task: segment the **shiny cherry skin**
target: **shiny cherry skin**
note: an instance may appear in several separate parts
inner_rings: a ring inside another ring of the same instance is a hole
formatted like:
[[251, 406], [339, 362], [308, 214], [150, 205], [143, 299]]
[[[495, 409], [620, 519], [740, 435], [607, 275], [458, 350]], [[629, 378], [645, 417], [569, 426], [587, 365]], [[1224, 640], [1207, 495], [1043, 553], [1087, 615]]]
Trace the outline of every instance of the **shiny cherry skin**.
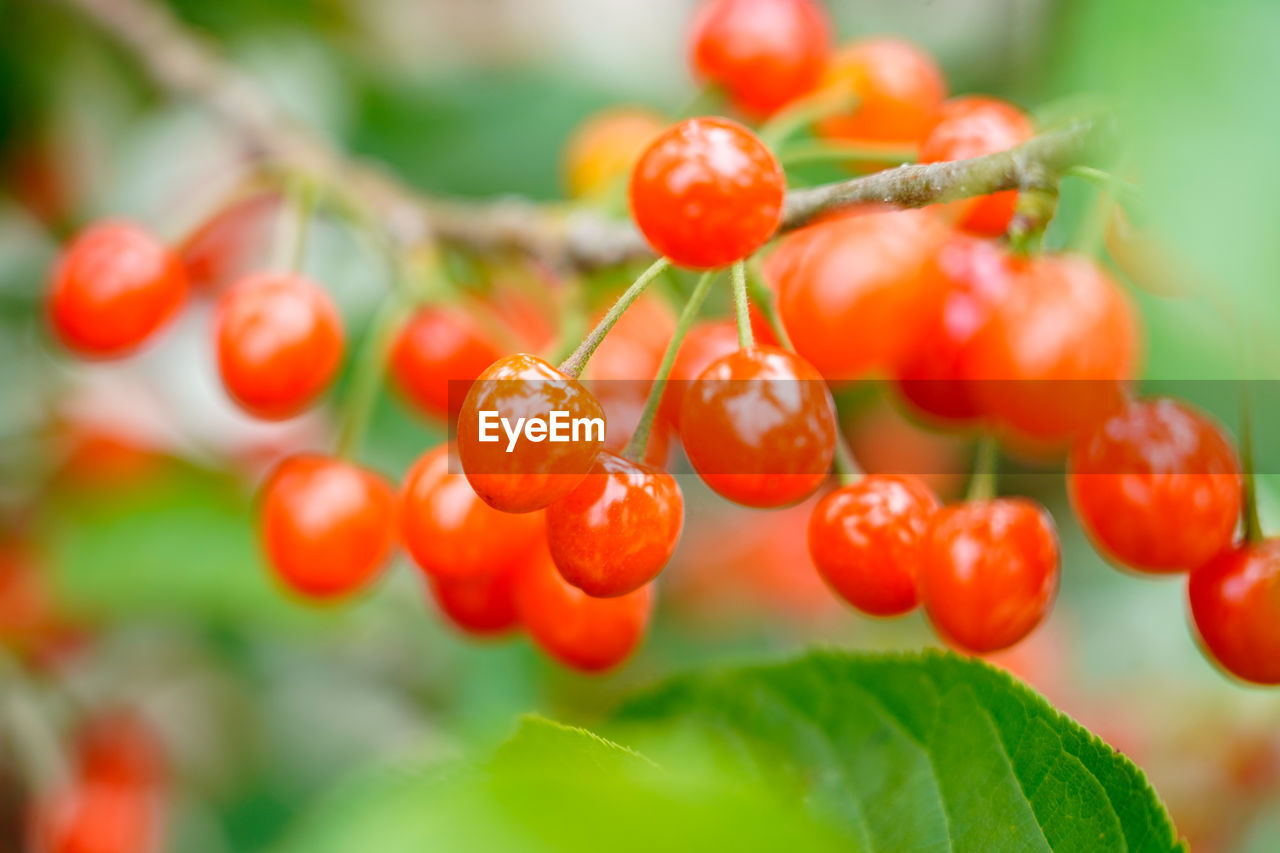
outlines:
[[399, 523], [402, 542], [420, 569], [432, 579], [455, 582], [492, 578], [505, 568], [524, 559], [535, 542], [542, 538], [543, 520], [537, 513], [513, 514], [498, 511], [480, 500], [462, 473], [460, 464], [448, 445], [441, 445], [424, 454], [405, 475], [399, 498]]
[[810, 92], [820, 80], [831, 50], [830, 25], [824, 9], [816, 0], [708, 0], [693, 21], [689, 42], [691, 62], [695, 75], [704, 82], [719, 87], [737, 108], [757, 118], [767, 117], [792, 101]]
[[994, 305], [990, 318], [972, 337], [967, 368], [980, 409], [1008, 429], [1012, 438], [1048, 447], [1063, 446], [1076, 434], [1117, 409], [1124, 402], [1125, 386], [1136, 374], [1139, 346], [1139, 333], [1135, 313], [1124, 293], [1095, 263], [1083, 257], [1064, 254], [1012, 258], [1013, 282], [1007, 294]]
[[128, 222], [108, 221], [91, 226], [75, 238], [62, 252], [53, 270], [48, 295], [48, 314], [53, 330], [64, 345], [81, 356], [97, 358], [112, 358], [126, 355], [146, 342], [174, 315], [182, 303], [188, 287], [178, 256], [147, 231]]
[[1190, 573], [1189, 596], [1191, 616], [1204, 649], [1225, 671], [1247, 682], [1264, 685], [1280, 685], [1280, 539], [1269, 540], [1230, 548]]
[[377, 474], [336, 458], [318, 455], [301, 455], [287, 458], [274, 469], [263, 488], [259, 501], [260, 533], [270, 565], [277, 579], [288, 589], [305, 598], [324, 602], [346, 597], [368, 586], [382, 571], [395, 545], [395, 496], [389, 484]]
[[653, 604], [652, 586], [646, 586], [624, 595], [611, 598], [597, 598], [589, 596], [563, 579], [546, 547], [542, 546], [534, 552], [517, 577], [516, 586], [516, 601], [521, 623], [538, 646], [554, 659], [567, 666], [588, 673], [599, 673], [620, 665], [632, 654], [643, 638], [648, 626]]
[[466, 396], [457, 422], [456, 443], [459, 459], [467, 479], [478, 496], [491, 507], [510, 514], [540, 510], [569, 494], [591, 470], [603, 444], [596, 429], [579, 434], [580, 440], [564, 442], [531, 441], [522, 434], [511, 453], [506, 452], [509, 443], [502, 427], [498, 427], [499, 441], [480, 442], [479, 424], [481, 411], [495, 412], [513, 427], [521, 417], [548, 420], [552, 411], [565, 411], [570, 421], [580, 418], [606, 419], [600, 403], [580, 384], [536, 356], [522, 353], [503, 357], [486, 369], [477, 379]]
[[891, 39], [870, 39], [856, 42], [836, 52], [819, 87], [824, 91], [851, 95], [857, 98], [857, 105], [848, 113], [832, 116], [817, 123], [818, 133], [827, 138], [875, 142], [906, 146], [917, 146], [936, 122], [946, 95], [946, 84], [941, 72], [931, 57], [910, 43]]
[[[966, 96], [947, 101], [943, 106], [938, 120], [920, 145], [919, 162], [926, 163], [967, 159], [1010, 149], [1030, 139], [1036, 133], [1030, 118], [1015, 106], [999, 99], [982, 96]], [[1017, 200], [1017, 191], [1005, 191], [985, 196], [953, 202], [946, 206], [962, 228], [977, 234], [996, 237], [1005, 232], [1013, 215]]]
[[274, 191], [262, 191], [236, 200], [215, 213], [184, 239], [178, 251], [191, 288], [203, 292], [213, 292], [249, 273], [267, 259], [275, 233], [274, 223], [280, 214], [281, 195]]
[[917, 580], [921, 550], [921, 543], [940, 504], [933, 492], [914, 476], [868, 475], [825, 496], [815, 508], [808, 529], [809, 552], [820, 574], [833, 590], [858, 610], [876, 616], [896, 616], [913, 610], [918, 605]]
[[731, 320], [701, 322], [689, 329], [678, 350], [664, 389], [659, 411], [659, 416], [662, 421], [678, 428], [678, 420], [684, 393], [690, 383], [694, 380], [713, 362], [739, 350], [739, 340], [735, 322]]
[[1006, 648], [1024, 638], [1044, 619], [1052, 605], [1058, 587], [1060, 555], [1056, 532], [1050, 515], [1036, 503], [1022, 498], [1003, 498], [944, 507], [936, 513], [923, 542], [919, 581], [920, 598], [933, 624], [945, 639], [960, 648], [980, 655]]
[[978, 419], [982, 414], [970, 377], [969, 364], [973, 338], [989, 320], [995, 308], [1006, 296], [1014, 282], [1012, 257], [1007, 249], [996, 242], [957, 232], [947, 240], [930, 265], [926, 276], [929, 280], [916, 341], [899, 360], [896, 372], [896, 386], [902, 397], [919, 413], [944, 422], [966, 422]]
[[522, 568], [522, 562], [516, 561], [498, 571], [488, 575], [458, 579], [443, 580], [432, 577], [429, 582], [430, 593], [439, 610], [454, 627], [466, 634], [478, 637], [494, 637], [507, 634], [518, 628], [519, 620], [515, 599], [517, 577]]
[[771, 347], [751, 347], [713, 361], [686, 390], [680, 414], [681, 436], [691, 465], [709, 487], [727, 499], [752, 507], [767, 508], [795, 504], [814, 492], [825, 479], [833, 459], [837, 428], [833, 402], [826, 384], [814, 368], [794, 353]]
[[614, 597], [630, 593], [655, 579], [671, 558], [683, 529], [684, 509], [682, 493], [674, 477], [664, 471], [606, 451], [601, 453], [592, 472], [565, 498], [551, 505], [546, 512], [546, 539], [555, 563], [565, 581], [594, 597]]
[[399, 331], [390, 355], [390, 372], [404, 396], [426, 415], [445, 419], [459, 411], [465, 392], [462, 386], [472, 381], [503, 354], [482, 330], [480, 326], [467, 312], [456, 306], [436, 305], [418, 308]]
[[677, 265], [695, 269], [721, 268], [755, 253], [776, 231], [781, 221], [786, 181], [781, 166], [768, 147], [744, 126], [722, 118], [692, 118], [676, 124], [659, 136], [642, 155], [632, 174], [630, 186], [631, 211], [637, 225], [653, 249]]
[[621, 187], [643, 151], [667, 126], [667, 122], [657, 113], [643, 107], [617, 107], [604, 110], [590, 117], [575, 130], [566, 145], [563, 163], [564, 182], [571, 198], [600, 198], [616, 187]]
[[810, 227], [786, 238], [767, 260], [763, 272], [778, 294], [778, 313], [797, 351], [831, 381], [859, 379], [874, 370], [885, 370], [897, 362], [916, 341], [929, 284], [929, 262], [949, 233], [931, 212], [869, 209]]
[[1204, 414], [1179, 401], [1165, 398], [1132, 402], [1080, 435], [1070, 450], [1067, 482], [1072, 504], [1086, 532], [1099, 550], [1117, 563], [1141, 571], [1159, 573], [1195, 569], [1231, 545], [1241, 510], [1241, 470], [1235, 451], [1221, 427]]
[[327, 294], [313, 282], [291, 273], [259, 273], [243, 278], [233, 285], [220, 297], [213, 322], [219, 368], [225, 389], [241, 407], [260, 418], [283, 419], [300, 414], [330, 385], [340, 365], [345, 344], [339, 313]]

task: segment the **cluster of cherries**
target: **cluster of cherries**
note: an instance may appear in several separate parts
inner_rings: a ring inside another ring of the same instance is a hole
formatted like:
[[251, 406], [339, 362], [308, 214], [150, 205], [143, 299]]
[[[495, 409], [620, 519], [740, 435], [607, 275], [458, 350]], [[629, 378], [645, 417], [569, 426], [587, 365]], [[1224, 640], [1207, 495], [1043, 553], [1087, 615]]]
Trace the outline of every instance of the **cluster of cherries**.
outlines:
[[[400, 542], [425, 574], [441, 610], [466, 631], [495, 635], [521, 625], [551, 656], [585, 671], [608, 669], [626, 658], [646, 632], [655, 580], [674, 552], [685, 519], [681, 489], [664, 466], [674, 436], [704, 483], [728, 500], [759, 509], [793, 505], [824, 487], [841, 441], [829, 385], [885, 376], [920, 415], [948, 427], [976, 430], [1037, 454], [1069, 450], [1068, 487], [1080, 521], [1103, 552], [1122, 565], [1154, 574], [1190, 570], [1192, 614], [1206, 649], [1225, 669], [1253, 682], [1280, 683], [1280, 542], [1236, 544], [1244, 477], [1222, 428], [1180, 401], [1131, 399], [1140, 336], [1136, 316], [1121, 288], [1089, 257], [1031, 251], [1004, 240], [1019, 199], [1012, 190], [911, 211], [869, 206], [841, 212], [779, 239], [759, 266], [767, 299], [748, 309], [746, 261], [774, 239], [782, 223], [787, 180], [770, 146], [743, 124], [722, 118], [691, 118], [670, 126], [640, 109], [603, 113], [581, 129], [568, 148], [567, 183], [576, 197], [599, 200], [627, 179], [631, 217], [662, 260], [628, 289], [575, 354], [559, 367], [534, 354], [504, 350], [480, 318], [456, 305], [421, 306], [400, 331], [391, 352], [390, 371], [407, 397], [434, 417], [456, 419], [456, 441], [430, 450], [406, 474], [398, 495], [383, 477], [335, 455], [300, 455], [279, 463], [261, 491], [261, 531], [272, 568], [289, 589], [314, 600], [337, 599], [367, 587]], [[1011, 148], [1034, 134], [1029, 118], [1011, 104], [987, 97], [946, 98], [945, 80], [929, 56], [901, 41], [867, 40], [833, 52], [826, 17], [814, 0], [710, 0], [693, 25], [690, 54], [695, 72], [771, 139], [798, 122], [832, 147], [846, 146], [857, 170], [879, 168], [857, 158], [907, 148], [925, 162], [968, 158]], [[810, 554], [828, 585], [857, 609], [882, 617], [923, 609], [948, 644], [983, 654], [1015, 644], [1044, 619], [1059, 587], [1059, 548], [1052, 518], [1032, 500], [994, 497], [984, 475], [968, 500], [948, 507], [916, 476], [858, 474], [844, 465], [841, 486], [818, 502], [809, 527]], [[256, 273], [240, 279], [221, 294], [213, 328], [222, 378], [230, 396], [249, 412], [273, 420], [299, 414], [326, 389], [343, 357], [341, 318], [322, 288], [294, 273]], [[71, 349], [92, 357], [121, 356], [149, 338], [182, 303], [187, 273], [180, 255], [135, 226], [112, 223], [93, 227], [69, 245], [53, 278], [49, 307], [55, 331]], [[480, 441], [479, 414], [543, 418], [554, 411], [609, 421], [605, 439], [561, 443]], [[665, 263], [706, 272], [679, 317], [642, 290]], [[716, 271], [730, 268], [738, 322], [694, 322]], [[450, 399], [449, 380], [473, 382], [464, 399]], [[579, 379], [637, 381], [602, 385], [598, 396]]]

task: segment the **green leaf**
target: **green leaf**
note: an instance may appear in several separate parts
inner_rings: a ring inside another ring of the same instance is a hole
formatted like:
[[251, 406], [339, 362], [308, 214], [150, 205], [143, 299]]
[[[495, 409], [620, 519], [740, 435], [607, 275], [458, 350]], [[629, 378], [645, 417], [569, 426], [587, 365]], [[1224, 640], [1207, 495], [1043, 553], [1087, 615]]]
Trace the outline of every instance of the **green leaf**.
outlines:
[[765, 786], [675, 765], [679, 770], [659, 768], [642, 755], [583, 730], [532, 717], [482, 766], [427, 767], [416, 771], [382, 772], [332, 798], [283, 848], [283, 853], [361, 853], [419, 853], [423, 850], [478, 851], [496, 850], [647, 853], [657, 850], [705, 850], [776, 851], [782, 849], [849, 851], [851, 847], [836, 826], [809, 815], [801, 804]]
[[655, 728], [662, 733], [649, 753], [662, 763], [662, 745], [711, 744], [720, 757], [737, 763], [740, 772], [767, 778], [782, 773], [806, 790], [818, 812], [838, 818], [859, 846], [870, 851], [929, 850], [968, 851], [1124, 851], [1156, 853], [1181, 849], [1168, 815], [1139, 769], [1011, 676], [984, 663], [944, 653], [881, 657], [817, 652], [796, 662], [714, 673], [700, 672], [667, 683], [625, 705], [614, 721], [618, 731], [652, 739]]

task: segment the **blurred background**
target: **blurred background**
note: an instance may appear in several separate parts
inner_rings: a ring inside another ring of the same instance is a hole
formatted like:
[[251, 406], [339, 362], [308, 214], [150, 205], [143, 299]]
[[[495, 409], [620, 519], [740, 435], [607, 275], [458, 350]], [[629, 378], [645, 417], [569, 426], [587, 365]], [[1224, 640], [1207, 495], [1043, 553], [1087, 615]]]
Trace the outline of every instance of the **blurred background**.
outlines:
[[[329, 410], [273, 426], [250, 421], [223, 396], [208, 339], [209, 293], [200, 294], [157, 345], [125, 363], [70, 362], [49, 338], [40, 311], [49, 263], [62, 239], [102, 214], [132, 217], [173, 239], [195, 225], [238, 173], [245, 152], [200, 106], [165, 98], [130, 59], [67, 6], [45, 0], [0, 0], [0, 642], [0, 744], [0, 849], [19, 849], [22, 791], [13, 766], [24, 745], [67, 738], [85, 714], [123, 710], [140, 720], [165, 757], [166, 849], [195, 853], [304, 849], [294, 840], [339, 795], [394, 766], [466, 754], [502, 740], [526, 711], [589, 725], [629, 689], [706, 662], [779, 659], [814, 642], [859, 649], [916, 649], [935, 642], [921, 618], [869, 621], [838, 603], [817, 578], [806, 552], [807, 507], [763, 514], [728, 506], [683, 476], [690, 521], [675, 561], [663, 576], [655, 629], [637, 656], [616, 675], [587, 679], [546, 662], [523, 638], [483, 643], [455, 634], [434, 611], [416, 571], [401, 558], [374, 594], [339, 609], [315, 610], [291, 600], [270, 581], [254, 541], [251, 496], [265, 468], [285, 452], [323, 446], [332, 432]], [[1146, 375], [1171, 381], [1275, 378], [1280, 191], [1279, 7], [1265, 1], [1212, 4], [1131, 0], [829, 0], [841, 39], [889, 32], [918, 42], [939, 58], [953, 90], [1005, 96], [1048, 121], [1082, 105], [1113, 105], [1124, 121], [1123, 152], [1142, 190], [1146, 225], [1179, 249], [1179, 270], [1207, 285], [1207, 297], [1168, 299], [1134, 288], [1146, 322]], [[675, 113], [694, 93], [683, 50], [693, 0], [178, 0], [171, 8], [295, 115], [344, 149], [379, 160], [424, 192], [562, 199], [561, 158], [565, 140], [580, 121], [609, 104], [636, 103]], [[1049, 623], [999, 661], [1145, 768], [1194, 850], [1280, 850], [1280, 695], [1231, 683], [1200, 656], [1186, 624], [1182, 582], [1132, 577], [1103, 564], [1076, 528], [1052, 464], [1007, 462], [1002, 489], [1034, 495], [1051, 507], [1064, 537], [1064, 590]], [[874, 389], [855, 389], [841, 400], [854, 452], [868, 470], [964, 471], [968, 439], [924, 430]], [[384, 258], [342, 222], [321, 217], [313, 230], [304, 267], [334, 293], [356, 338], [390, 282]], [[378, 401], [363, 460], [394, 478], [444, 434], [386, 390]], [[1048, 241], [1066, 246], [1088, 225], [1097, 190], [1070, 178]], [[1263, 478], [1263, 523], [1280, 534], [1270, 475]], [[475, 274], [517, 283], [528, 271], [484, 269]], [[964, 476], [939, 475], [939, 489], [956, 496]], [[1233, 422], [1229, 399], [1216, 413]]]

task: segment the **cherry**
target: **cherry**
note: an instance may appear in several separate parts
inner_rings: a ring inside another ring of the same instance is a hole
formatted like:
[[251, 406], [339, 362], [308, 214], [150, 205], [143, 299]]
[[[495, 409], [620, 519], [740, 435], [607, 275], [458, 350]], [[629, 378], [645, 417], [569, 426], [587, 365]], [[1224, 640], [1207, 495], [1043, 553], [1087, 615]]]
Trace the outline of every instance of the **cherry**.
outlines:
[[[921, 143], [918, 162], [928, 163], [972, 158], [1013, 148], [1031, 138], [1035, 131], [1033, 124], [1023, 112], [1008, 102], [984, 96], [967, 96], [950, 100], [943, 105], [938, 121]], [[947, 207], [955, 215], [960, 226], [975, 233], [990, 236], [1001, 236], [1006, 230], [1014, 213], [1017, 200], [1017, 191], [1006, 191], [950, 203]]]
[[53, 271], [48, 296], [50, 324], [63, 344], [80, 355], [101, 358], [121, 357], [134, 350], [152, 337], [181, 306], [188, 287], [178, 257], [147, 231], [127, 222], [110, 221], [95, 224], [74, 238], [63, 251]]
[[691, 381], [695, 379], [713, 362], [739, 350], [739, 341], [736, 325], [732, 319], [700, 323], [690, 329], [681, 343], [671, 369], [660, 406], [660, 417], [662, 421], [678, 428], [678, 420], [684, 393]]
[[630, 174], [640, 155], [667, 126], [662, 117], [648, 109], [637, 107], [618, 107], [599, 112], [588, 119], [575, 130], [566, 146], [563, 167], [564, 179], [570, 196], [574, 198], [600, 197], [618, 185]]
[[930, 274], [929, 261], [949, 232], [927, 211], [884, 211], [872, 208], [810, 227], [784, 239], [765, 264], [764, 275], [777, 290], [779, 314], [798, 352], [830, 380], [857, 379], [876, 369], [887, 369], [901, 358], [916, 341]]
[[971, 338], [968, 370], [979, 408], [1008, 428], [1014, 437], [1049, 446], [1061, 445], [1083, 429], [1117, 409], [1124, 401], [1124, 384], [1133, 378], [1138, 357], [1139, 334], [1133, 309], [1124, 294], [1093, 262], [1080, 256], [1046, 254], [1010, 259], [1013, 280], [1005, 296], [993, 305], [989, 320]]
[[457, 414], [464, 396], [460, 393], [449, 394], [451, 382], [471, 382], [502, 354], [471, 316], [459, 307], [436, 305], [418, 309], [399, 332], [390, 355], [391, 373], [404, 395], [425, 414], [442, 418]]
[[680, 488], [671, 474], [606, 451], [601, 453], [592, 471], [572, 493], [546, 509], [546, 535], [552, 558], [564, 579], [593, 597], [613, 597], [630, 593], [656, 578], [668, 562], [678, 542], [683, 525], [684, 505]]
[[1269, 539], [1261, 542], [1242, 544], [1223, 551], [1207, 563], [1191, 572], [1188, 589], [1191, 615], [1205, 651], [1225, 670], [1238, 678], [1257, 684], [1280, 685], [1280, 539]]
[[269, 562], [277, 578], [289, 589], [309, 599], [330, 600], [348, 596], [368, 585], [379, 574], [395, 544], [395, 497], [390, 486], [378, 475], [347, 462], [322, 455], [300, 455], [286, 459], [274, 469], [263, 488], [259, 505], [260, 531]]
[[274, 236], [274, 222], [280, 214], [281, 196], [273, 191], [263, 191], [240, 198], [217, 212], [186, 237], [179, 248], [180, 258], [191, 287], [198, 290], [214, 291], [248, 273], [265, 259]]
[[521, 622], [537, 645], [562, 664], [587, 672], [600, 672], [615, 667], [628, 658], [643, 638], [652, 611], [653, 593], [650, 585], [621, 596], [610, 598], [597, 598], [589, 596], [563, 579], [546, 547], [540, 546], [524, 566], [516, 579], [516, 600]]
[[920, 413], [945, 421], [971, 421], [983, 415], [969, 378], [972, 340], [990, 319], [996, 305], [1004, 299], [1014, 284], [1014, 265], [1008, 251], [993, 241], [958, 233], [947, 240], [928, 269], [929, 295], [924, 301], [916, 342], [898, 362], [896, 386], [903, 397]]
[[1173, 399], [1134, 401], [1080, 435], [1070, 451], [1067, 482], [1072, 503], [1082, 525], [1100, 551], [1120, 564], [1148, 572], [1171, 572], [1195, 568], [1230, 546], [1241, 510], [1241, 471], [1234, 449], [1220, 427], [1203, 414]]
[[1052, 519], [1040, 505], [1022, 498], [1004, 498], [987, 501], [976, 501], [943, 508], [936, 513], [922, 545], [919, 580], [920, 597], [935, 628], [954, 645], [978, 654], [1001, 650], [1021, 640], [1044, 619], [1056, 594], [1059, 574], [1059, 547]]
[[458, 629], [468, 634], [483, 637], [491, 637], [508, 633], [518, 626], [519, 620], [515, 599], [516, 580], [523, 563], [516, 561], [493, 573], [481, 576], [446, 580], [431, 578], [429, 584], [431, 595], [443, 615]]
[[718, 118], [691, 118], [675, 125], [656, 138], [637, 163], [630, 184], [631, 208], [635, 222], [653, 248], [677, 265], [698, 269], [719, 268], [748, 257], [770, 239], [780, 223], [786, 183], [781, 166], [765, 144], [741, 124]]
[[418, 566], [432, 579], [451, 582], [493, 578], [508, 566], [524, 559], [533, 543], [542, 538], [543, 521], [539, 514], [512, 514], [498, 511], [480, 500], [468, 482], [449, 446], [441, 445], [424, 454], [405, 476], [399, 499], [399, 520], [403, 543]]
[[918, 144], [937, 120], [946, 92], [946, 84], [941, 72], [930, 57], [912, 44], [890, 39], [869, 39], [854, 43], [836, 53], [829, 65], [821, 85], [823, 91], [851, 95], [858, 101], [850, 112], [829, 117], [818, 123], [817, 130], [823, 137], [911, 146]]
[[710, 488], [732, 501], [760, 508], [784, 506], [798, 502], [814, 492], [825, 479], [834, 456], [836, 421], [831, 394], [815, 369], [794, 353], [771, 347], [746, 348], [712, 362], [686, 390], [680, 413], [681, 434], [690, 463]]
[[458, 419], [456, 446], [463, 471], [476, 494], [486, 503], [502, 512], [521, 513], [541, 509], [569, 494], [590, 471], [603, 444], [596, 430], [587, 430], [578, 441], [535, 443], [522, 436], [509, 453], [507, 436], [499, 429], [500, 441], [486, 442], [479, 441], [480, 412], [495, 412], [514, 426], [520, 418], [537, 418], [547, 421], [552, 411], [564, 411], [570, 419], [606, 417], [598, 401], [581, 385], [535, 355], [515, 354], [499, 359], [481, 374], [468, 392]]
[[767, 117], [788, 103], [808, 93], [821, 78], [830, 50], [830, 26], [823, 8], [813, 0], [710, 0], [702, 8], [693, 23], [690, 38], [691, 63], [696, 75], [706, 82], [720, 87], [737, 108], [756, 117]]
[[920, 480], [910, 476], [868, 475], [825, 496], [814, 510], [808, 529], [809, 552], [820, 574], [839, 595], [859, 610], [877, 616], [895, 616], [911, 611], [918, 605], [917, 582], [922, 541], [940, 502]]
[[219, 298], [214, 323], [219, 368], [226, 390], [244, 409], [262, 418], [282, 419], [297, 415], [316, 399], [331, 382], [341, 362], [344, 345], [341, 321], [334, 305], [322, 289], [305, 278], [288, 273], [259, 273], [237, 281]]

